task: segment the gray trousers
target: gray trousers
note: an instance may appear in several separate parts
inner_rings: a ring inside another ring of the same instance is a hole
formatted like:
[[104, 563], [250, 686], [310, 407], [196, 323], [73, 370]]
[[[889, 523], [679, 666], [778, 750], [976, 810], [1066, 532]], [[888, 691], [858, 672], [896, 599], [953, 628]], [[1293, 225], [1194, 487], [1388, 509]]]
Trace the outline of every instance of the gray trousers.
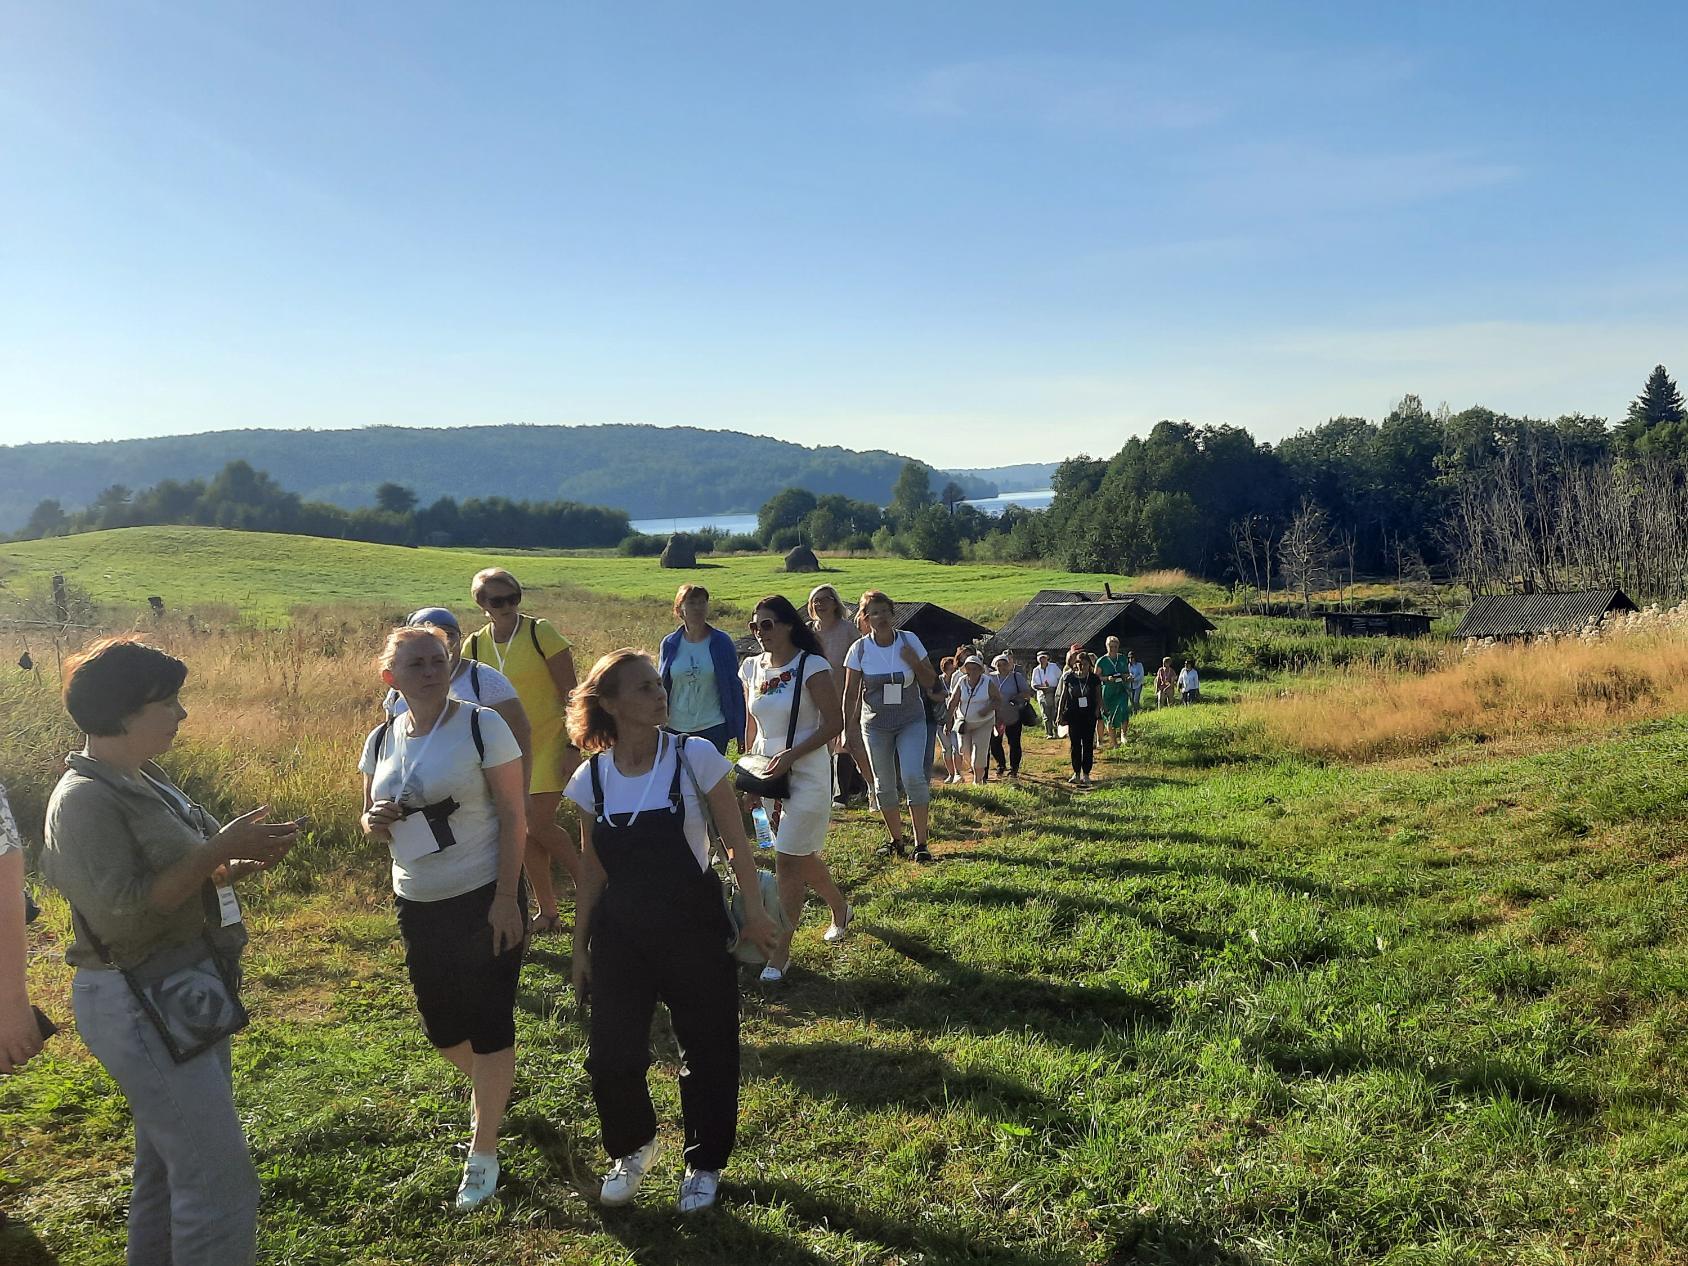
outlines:
[[117, 971], [81, 969], [73, 981], [73, 1004], [80, 1036], [125, 1095], [134, 1121], [135, 1147], [133, 1187], [128, 1218], [127, 1266], [249, 1266], [254, 1260], [260, 1186], [233, 1101], [229, 1042], [178, 1065]]

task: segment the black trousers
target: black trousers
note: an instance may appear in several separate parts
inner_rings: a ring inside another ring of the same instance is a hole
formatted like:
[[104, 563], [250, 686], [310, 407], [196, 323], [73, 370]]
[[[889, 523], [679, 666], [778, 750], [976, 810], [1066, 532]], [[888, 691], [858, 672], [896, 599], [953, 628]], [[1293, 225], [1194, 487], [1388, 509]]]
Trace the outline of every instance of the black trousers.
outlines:
[[740, 1070], [738, 988], [734, 962], [726, 951], [718, 894], [713, 917], [687, 918], [635, 927], [602, 908], [595, 913], [591, 945], [591, 1005], [589, 1051], [586, 1063], [599, 1116], [603, 1146], [610, 1157], [619, 1159], [639, 1149], [657, 1134], [657, 1121], [646, 1078], [650, 1062], [650, 1028], [658, 1000], [666, 1004], [683, 1058], [679, 1079], [687, 1163], [698, 1170], [723, 1169], [735, 1144]]
[[993, 732], [990, 742], [990, 755], [998, 771], [1008, 770], [1018, 773], [1022, 757], [1022, 735], [1023, 727], [1019, 722], [1006, 726], [1007, 748], [1006, 760], [1004, 753], [1003, 736]]
[[1074, 774], [1087, 776], [1091, 773], [1094, 757], [1096, 728], [1092, 719], [1087, 714], [1077, 723], [1069, 723], [1068, 732], [1071, 764]]

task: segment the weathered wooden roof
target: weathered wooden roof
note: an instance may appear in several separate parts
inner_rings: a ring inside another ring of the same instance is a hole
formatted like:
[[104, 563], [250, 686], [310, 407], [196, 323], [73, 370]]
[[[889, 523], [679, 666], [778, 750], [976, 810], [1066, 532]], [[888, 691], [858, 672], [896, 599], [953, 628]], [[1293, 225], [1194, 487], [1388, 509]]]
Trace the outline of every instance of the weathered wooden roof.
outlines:
[[996, 640], [1009, 649], [1020, 650], [1034, 649], [1057, 650], [1076, 643], [1084, 647], [1108, 633], [1133, 632], [1151, 635], [1161, 634], [1163, 630], [1159, 623], [1136, 602], [1097, 600], [1039, 602], [1034, 600], [1014, 616], [997, 634]]
[[1215, 626], [1198, 610], [1178, 595], [1146, 593], [1115, 593], [1110, 596], [1102, 592], [1047, 589], [1038, 591], [1030, 600], [1029, 605], [1068, 602], [1106, 603], [1128, 601], [1136, 603], [1155, 619], [1174, 631], [1215, 631]]
[[1574, 632], [1600, 619], [1610, 610], [1636, 610], [1636, 606], [1621, 590], [1587, 590], [1572, 592], [1476, 596], [1455, 633], [1461, 637], [1509, 637], [1551, 632]]

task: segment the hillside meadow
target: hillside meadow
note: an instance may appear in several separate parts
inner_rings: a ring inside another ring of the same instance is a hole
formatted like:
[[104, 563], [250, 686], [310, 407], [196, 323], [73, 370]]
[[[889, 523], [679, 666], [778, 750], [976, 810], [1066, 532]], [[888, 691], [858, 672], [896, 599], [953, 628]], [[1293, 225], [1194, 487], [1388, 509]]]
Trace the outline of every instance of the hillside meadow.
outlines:
[[[861, 919], [841, 949], [823, 946], [815, 913], [799, 938], [793, 981], [773, 994], [745, 979], [741, 1141], [714, 1214], [678, 1218], [676, 1048], [659, 1017], [653, 1083], [669, 1147], [638, 1206], [616, 1213], [594, 1203], [599, 1154], [564, 941], [539, 941], [525, 970], [519, 1012], [520, 1068], [500, 1200], [466, 1219], [450, 1212], [468, 1114], [465, 1092], [424, 1047], [406, 989], [381, 854], [356, 837], [356, 752], [379, 690], [368, 661], [388, 613], [438, 595], [400, 588], [317, 609], [315, 581], [279, 588], [272, 573], [272, 627], [223, 625], [212, 608], [168, 616], [149, 634], [189, 660], [188, 721], [169, 763], [200, 797], [224, 812], [264, 800], [318, 824], [285, 866], [249, 890], [253, 1027], [235, 1041], [237, 1093], [265, 1185], [260, 1259], [280, 1263], [644, 1263], [997, 1263], [1026, 1266], [1150, 1263], [1674, 1263], [1688, 1261], [1688, 938], [1684, 928], [1688, 718], [1637, 693], [1569, 732], [1522, 719], [1502, 744], [1456, 728], [1396, 749], [1322, 752], [1317, 739], [1350, 729], [1360, 700], [1340, 692], [1379, 668], [1386, 647], [1325, 648], [1310, 627], [1222, 619], [1201, 706], [1140, 714], [1126, 748], [1102, 754], [1097, 791], [1066, 788], [1064, 746], [1030, 734], [1021, 784], [938, 791], [933, 868], [875, 858], [882, 830], [859, 809], [838, 815], [828, 854]], [[0, 1195], [13, 1221], [0, 1234], [0, 1263], [120, 1263], [129, 1140], [123, 1100], [68, 1028], [45, 1056], [0, 1086]], [[30, 831], [71, 733], [56, 704], [51, 667], [0, 675], [0, 766]], [[648, 644], [670, 625], [659, 593], [618, 599], [571, 588], [565, 624], [585, 660], [616, 644]], [[67, 1021], [69, 977], [58, 957], [69, 913], [49, 894], [31, 974], [42, 1007]], [[1460, 665], [1434, 646], [1388, 677], [1456, 700]], [[403, 559], [451, 561], [451, 551], [401, 551]], [[427, 584], [393, 571], [370, 583]]]
[[[884, 589], [898, 600], [934, 600], [993, 628], [1041, 588], [1100, 589], [1104, 580], [1121, 587], [1121, 578], [999, 564], [938, 565], [898, 558], [825, 556], [822, 575], [788, 575], [778, 554], [705, 556], [698, 569], [662, 570], [656, 561], [602, 553], [489, 552], [474, 550], [399, 547], [275, 534], [240, 533], [208, 528], [172, 527], [119, 529], [30, 542], [0, 543], [0, 581], [21, 594], [42, 594], [55, 570], [103, 604], [143, 611], [149, 596], [159, 595], [172, 610], [209, 605], [257, 622], [281, 624], [298, 604], [379, 603], [398, 611], [439, 603], [467, 609], [469, 579], [484, 566], [506, 566], [531, 590], [555, 590], [559, 602], [572, 602], [574, 590], [630, 598], [671, 600], [678, 585], [687, 580], [705, 585], [719, 601], [741, 609], [770, 592], [784, 593], [800, 606], [815, 583], [830, 582], [851, 600], [869, 586]], [[1181, 577], [1176, 582], [1198, 605], [1222, 600], [1224, 590]]]

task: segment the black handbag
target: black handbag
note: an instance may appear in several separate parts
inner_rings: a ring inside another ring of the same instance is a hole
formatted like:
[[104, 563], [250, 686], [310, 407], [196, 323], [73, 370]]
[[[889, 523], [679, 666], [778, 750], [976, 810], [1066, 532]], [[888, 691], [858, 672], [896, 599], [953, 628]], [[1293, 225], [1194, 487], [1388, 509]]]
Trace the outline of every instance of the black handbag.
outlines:
[[[735, 787], [738, 792], [779, 801], [789, 800], [791, 793], [791, 780], [790, 771], [775, 777], [767, 777], [767, 770], [774, 758], [757, 755], [741, 756], [733, 770]], [[793, 745], [803, 687], [804, 671], [809, 652], [804, 651], [799, 655], [785, 749], [789, 751]]]

